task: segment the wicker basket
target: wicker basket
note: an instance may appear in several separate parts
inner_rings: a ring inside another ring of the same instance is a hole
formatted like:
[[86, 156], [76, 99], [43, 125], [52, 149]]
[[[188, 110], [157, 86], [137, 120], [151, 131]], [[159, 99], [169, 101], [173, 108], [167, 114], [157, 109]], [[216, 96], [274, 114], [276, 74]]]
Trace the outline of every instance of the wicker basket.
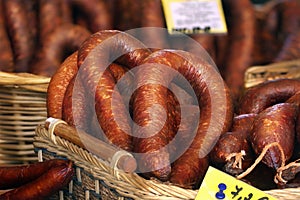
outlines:
[[245, 88], [248, 88], [258, 84], [266, 81], [271, 80], [282, 78], [291, 78], [295, 79], [296, 78], [300, 78], [300, 59], [295, 60], [287, 61], [276, 63], [275, 63], [263, 66], [253, 66], [247, 69], [245, 73]]
[[46, 94], [47, 86], [51, 78], [42, 77], [26, 73], [13, 74], [13, 73], [0, 72], [0, 164], [6, 165], [15, 164], [23, 164], [37, 161], [33, 145], [33, 137], [35, 134], [35, 129], [37, 125], [45, 121], [46, 117]]
[[[160, 182], [156, 180], [147, 180], [134, 173], [126, 173], [116, 168], [110, 167], [115, 164], [101, 159], [84, 149], [79, 147], [68, 141], [54, 134], [52, 129], [46, 129], [44, 125], [39, 125], [36, 130], [36, 135], [34, 145], [40, 161], [56, 158], [66, 158], [73, 161], [76, 169], [76, 175], [67, 188], [64, 189], [54, 196], [53, 199], [101, 199], [109, 200], [126, 199], [158, 199], [162, 200], [175, 199], [195, 199], [198, 190], [191, 190], [185, 189], [169, 184]], [[291, 200], [300, 199], [300, 189], [272, 190], [265, 192], [279, 199]], [[60, 120], [55, 123], [64, 122]]]

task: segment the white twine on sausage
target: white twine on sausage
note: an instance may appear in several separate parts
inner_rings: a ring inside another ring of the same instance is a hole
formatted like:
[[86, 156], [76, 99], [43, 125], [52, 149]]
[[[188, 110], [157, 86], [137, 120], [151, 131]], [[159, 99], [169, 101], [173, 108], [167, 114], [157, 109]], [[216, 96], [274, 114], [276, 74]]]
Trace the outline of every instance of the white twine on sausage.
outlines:
[[55, 144], [57, 144], [56, 139], [54, 133], [55, 127], [59, 124], [67, 124], [66, 122], [60, 119], [52, 118], [54, 117], [50, 117], [45, 121], [48, 122], [49, 122], [49, 126], [48, 131], [50, 138], [53, 142]]
[[274, 178], [274, 181], [277, 185], [279, 182], [283, 183], [287, 183], [288, 181], [283, 178], [282, 175], [283, 171], [293, 167], [300, 167], [300, 159], [299, 159], [295, 160], [295, 161], [288, 164], [277, 169], [277, 172]]
[[273, 143], [266, 145], [263, 149], [261, 153], [257, 158], [253, 164], [245, 171], [236, 177], [237, 179], [241, 179], [248, 175], [248, 174], [252, 172], [252, 171], [261, 161], [267, 152], [271, 147], [277, 146], [279, 148], [281, 156], [282, 163], [280, 168], [285, 166], [285, 157], [284, 152], [281, 146], [278, 142], [273, 142]]
[[242, 151], [237, 153], [233, 153], [229, 154], [226, 158], [226, 161], [230, 161], [233, 157], [234, 159], [234, 161], [232, 166], [233, 168], [237, 168], [242, 169], [242, 161], [244, 158], [244, 157], [246, 154], [244, 150], [240, 150]]

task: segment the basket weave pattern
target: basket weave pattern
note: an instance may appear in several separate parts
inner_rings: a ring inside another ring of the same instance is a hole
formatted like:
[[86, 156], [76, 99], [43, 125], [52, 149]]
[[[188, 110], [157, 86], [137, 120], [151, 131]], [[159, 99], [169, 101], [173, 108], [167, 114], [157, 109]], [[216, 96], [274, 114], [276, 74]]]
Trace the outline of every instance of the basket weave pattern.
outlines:
[[[71, 198], [80, 199], [110, 199], [114, 200], [123, 199], [156, 199], [160, 200], [177, 199], [195, 199], [198, 190], [189, 190], [165, 183], [154, 180], [147, 180], [134, 173], [126, 173], [115, 168], [111, 168], [109, 162], [101, 160], [94, 155], [64, 139], [54, 135], [46, 129], [43, 125], [39, 125], [36, 130], [36, 135], [34, 145], [39, 156], [39, 160], [57, 158], [66, 158], [73, 161], [76, 168], [76, 175], [67, 189], [60, 191], [61, 199], [67, 199]], [[300, 198], [300, 189], [296, 188], [290, 188], [292, 189], [274, 190], [267, 191], [265, 192], [279, 199], [294, 200]]]
[[45, 77], [41, 77], [24, 73], [16, 74], [0, 72], [0, 164], [6, 165], [15, 164], [22, 164], [37, 161], [36, 156], [34, 152], [33, 141], [36, 126], [45, 120], [47, 116], [46, 107], [46, 90], [49, 79]]
[[253, 66], [247, 69], [245, 73], [245, 81], [244, 79], [245, 84], [245, 88], [248, 88], [254, 86], [258, 84], [266, 81], [284, 78], [288, 78], [293, 79], [300, 78], [300, 59], [295, 60], [287, 61], [277, 63], [273, 63], [268, 65], [262, 66]]

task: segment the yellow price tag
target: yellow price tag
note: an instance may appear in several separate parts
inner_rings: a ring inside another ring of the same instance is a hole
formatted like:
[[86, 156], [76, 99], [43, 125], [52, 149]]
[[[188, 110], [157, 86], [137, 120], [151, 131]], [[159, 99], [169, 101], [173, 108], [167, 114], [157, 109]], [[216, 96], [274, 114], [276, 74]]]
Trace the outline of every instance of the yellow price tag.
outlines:
[[277, 200], [275, 198], [258, 189], [223, 172], [210, 166], [207, 172], [201, 185], [195, 200], [204, 200], [202, 199], [209, 200], [248, 200]]
[[182, 33], [187, 34], [210, 33], [226, 33], [227, 31], [226, 23], [225, 19], [221, 0], [162, 0], [162, 3], [166, 21], [167, 26], [169, 34], [175, 34]]

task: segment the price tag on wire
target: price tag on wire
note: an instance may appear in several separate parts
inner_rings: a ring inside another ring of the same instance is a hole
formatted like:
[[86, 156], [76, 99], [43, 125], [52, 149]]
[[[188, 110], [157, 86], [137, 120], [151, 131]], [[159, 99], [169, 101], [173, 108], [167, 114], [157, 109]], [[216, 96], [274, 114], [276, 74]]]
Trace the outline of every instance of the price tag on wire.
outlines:
[[186, 34], [213, 33], [226, 33], [227, 31], [226, 23], [225, 19], [221, 0], [162, 0], [162, 3], [166, 21], [168, 32], [171, 34], [182, 33]]
[[209, 200], [275, 200], [277, 199], [256, 188], [221, 171], [210, 166], [207, 172], [201, 185], [195, 200], [204, 200], [202, 199]]

